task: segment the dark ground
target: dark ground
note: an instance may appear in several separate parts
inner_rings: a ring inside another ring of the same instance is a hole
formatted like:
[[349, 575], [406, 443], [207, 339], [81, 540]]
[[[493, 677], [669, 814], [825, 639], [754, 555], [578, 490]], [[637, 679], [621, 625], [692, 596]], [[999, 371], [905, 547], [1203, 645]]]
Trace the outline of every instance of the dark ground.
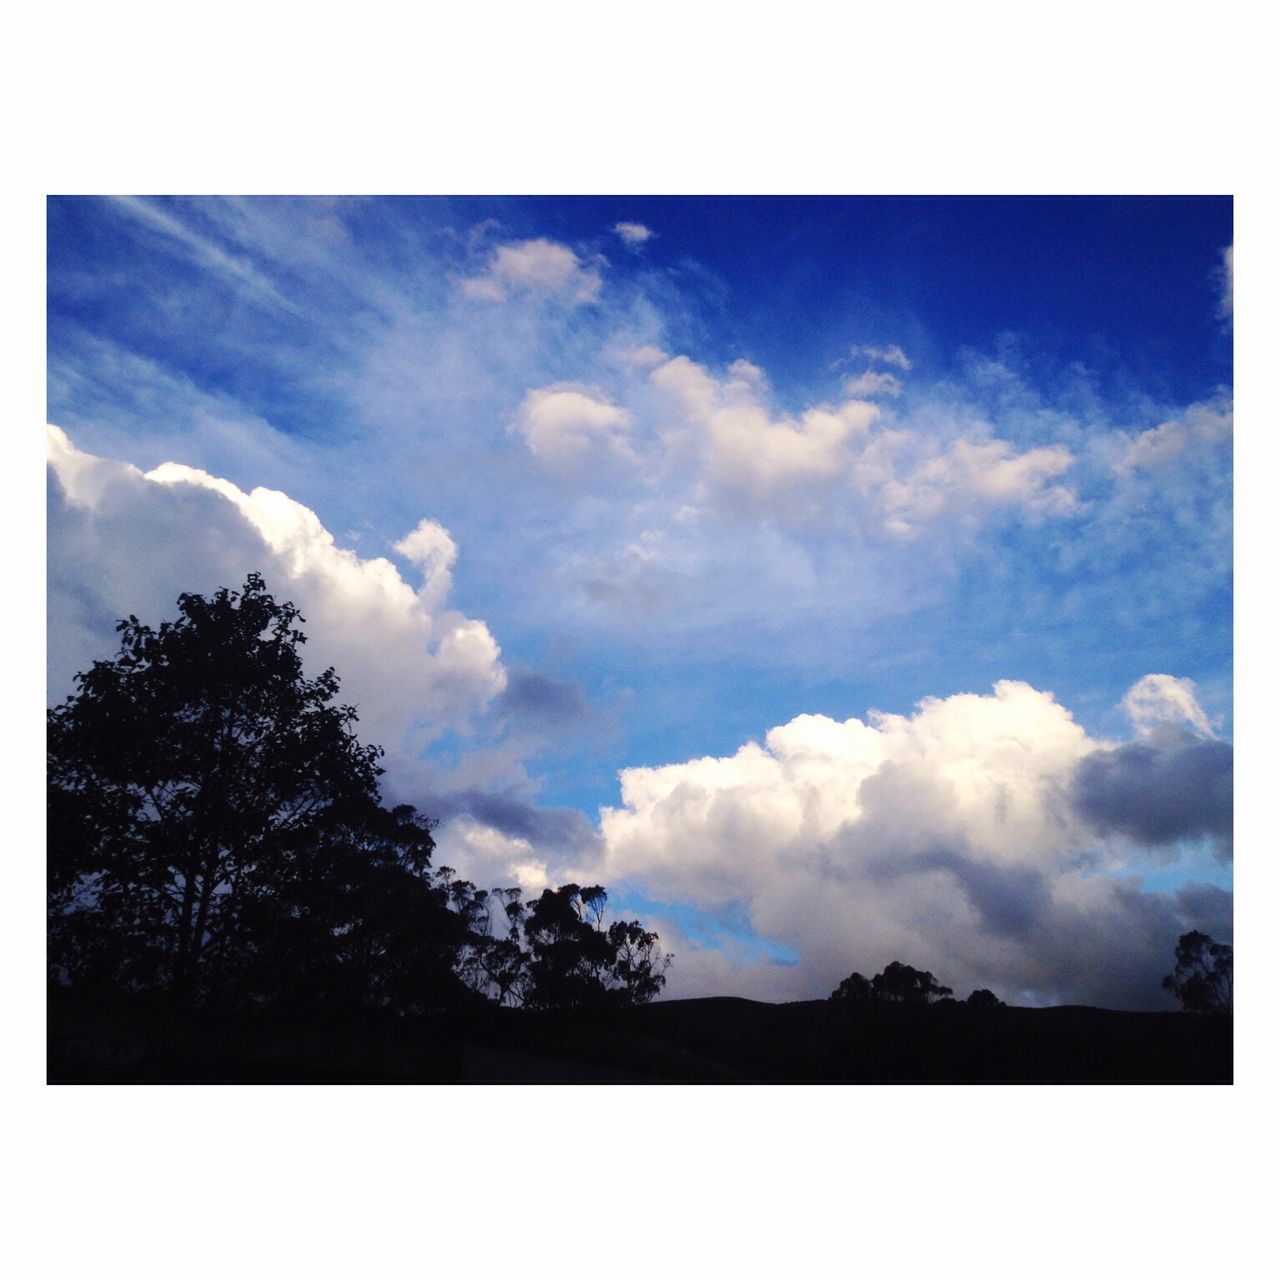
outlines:
[[965, 1006], [839, 1008], [820, 1001], [774, 1005], [733, 998], [668, 1001], [613, 1014], [577, 1019], [487, 1007], [416, 1023], [365, 1016], [357, 1021], [300, 1021], [273, 1015], [182, 1010], [144, 1001], [96, 1000], [51, 992], [48, 1009], [48, 1082], [524, 1083], [1232, 1083], [1232, 1019], [1173, 1013], [1130, 1013], [1084, 1007], [971, 1009]]

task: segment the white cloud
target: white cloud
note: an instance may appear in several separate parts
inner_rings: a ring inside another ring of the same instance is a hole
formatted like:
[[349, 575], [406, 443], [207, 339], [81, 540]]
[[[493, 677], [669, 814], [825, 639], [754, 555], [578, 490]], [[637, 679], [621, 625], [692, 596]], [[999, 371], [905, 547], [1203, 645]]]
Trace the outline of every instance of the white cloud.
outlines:
[[1221, 271], [1222, 294], [1220, 302], [1220, 312], [1223, 317], [1229, 319], [1233, 318], [1234, 308], [1234, 245], [1226, 248], [1223, 252], [1223, 265]]
[[620, 456], [631, 457], [625, 436], [630, 422], [630, 414], [585, 389], [569, 384], [559, 384], [528, 391], [519, 409], [515, 425], [535, 457], [552, 466], [569, 466], [579, 463], [597, 446], [603, 446]]
[[436, 866], [448, 866], [464, 875], [480, 887], [519, 887], [530, 895], [553, 885], [547, 874], [547, 862], [538, 856], [531, 841], [526, 838], [508, 835], [468, 815], [457, 815], [435, 831], [436, 847], [433, 857]]
[[881, 395], [900, 396], [902, 389], [901, 381], [893, 374], [868, 370], [860, 375], [846, 379], [843, 385], [844, 394], [853, 398], [863, 398]]
[[456, 561], [458, 552], [456, 544], [446, 529], [437, 522], [425, 518], [407, 535], [392, 548], [421, 569], [423, 576], [423, 584], [418, 593], [428, 609], [438, 608], [446, 600], [452, 589], [452, 568]]
[[[768, 384], [762, 370], [744, 360], [735, 361], [722, 380], [683, 355], [653, 368], [649, 378], [677, 415], [664, 432], [670, 451], [691, 448], [700, 455], [705, 479], [711, 490], [768, 509], [771, 514], [846, 524], [859, 498], [872, 506], [888, 533], [914, 537], [922, 525], [945, 516], [973, 517], [994, 509], [1011, 508], [1030, 520], [1071, 515], [1080, 508], [1073, 490], [1052, 482], [1074, 464], [1074, 455], [1063, 445], [1042, 446], [1019, 453], [1010, 442], [974, 435], [946, 441], [904, 425], [887, 426], [882, 407], [860, 398], [807, 408], [797, 415], [775, 414], [768, 404]], [[867, 374], [882, 391], [889, 375]]]
[[[912, 716], [877, 714], [841, 722], [817, 715], [800, 716], [733, 754], [621, 772], [622, 806], [602, 810], [603, 878], [607, 884], [638, 883], [657, 901], [689, 900], [710, 913], [743, 904], [755, 932], [799, 951], [799, 965], [721, 966], [726, 990], [750, 990], [771, 999], [823, 995], [854, 968], [870, 975], [895, 958], [924, 967], [961, 991], [983, 984], [1016, 999], [1158, 1002], [1159, 977], [1179, 925], [1174, 900], [1137, 891], [1134, 881], [1081, 872], [1101, 866], [1105, 852], [1071, 801], [1071, 781], [1080, 763], [1100, 748], [1052, 696], [1017, 681], [1001, 681], [990, 696], [967, 694], [923, 701]], [[1118, 992], [1100, 956], [1125, 953], [1133, 988]]]
[[475, 300], [502, 301], [514, 293], [560, 297], [574, 305], [596, 301], [602, 286], [602, 278], [597, 265], [585, 263], [569, 246], [544, 238], [502, 244], [494, 250], [484, 271], [479, 275], [463, 279], [460, 284], [465, 295]]
[[48, 461], [55, 483], [50, 493], [49, 693], [57, 701], [72, 691], [72, 676], [115, 650], [114, 620], [131, 612], [153, 623], [173, 616], [178, 594], [241, 586], [248, 572], [261, 572], [274, 596], [295, 601], [306, 619], [308, 668], [335, 667], [342, 681], [341, 698], [359, 709], [361, 736], [407, 758], [449, 726], [460, 726], [504, 688], [506, 677], [496, 643], [484, 623], [444, 607], [456, 549], [444, 528], [424, 520], [396, 549], [425, 570], [421, 587], [416, 591], [386, 558], [363, 558], [338, 545], [313, 511], [281, 492], [260, 487], [246, 493], [227, 480], [172, 462], [145, 473], [126, 463], [98, 458], [78, 450], [59, 428], [48, 427]]
[[895, 344], [882, 347], [871, 345], [859, 345], [851, 348], [850, 357], [855, 358], [861, 357], [871, 361], [895, 366], [906, 372], [910, 371], [912, 364], [900, 346]]
[[1207, 737], [1213, 737], [1213, 730], [1209, 719], [1199, 703], [1195, 681], [1166, 674], [1149, 674], [1134, 684], [1127, 692], [1121, 704], [1135, 729], [1145, 736], [1149, 736], [1163, 726], [1189, 724], [1197, 731]]
[[1073, 490], [1050, 482], [1073, 466], [1074, 456], [1063, 446], [1040, 447], [1018, 454], [1006, 440], [960, 440], [920, 465], [903, 480], [889, 479], [882, 488], [888, 529], [903, 536], [915, 536], [920, 525], [949, 512], [970, 513], [1004, 507], [1016, 508], [1029, 519], [1068, 516], [1080, 508]]
[[628, 248], [637, 249], [642, 246], [656, 234], [650, 228], [640, 223], [623, 221], [614, 225], [614, 231]]
[[1229, 399], [1193, 403], [1179, 416], [1137, 435], [1128, 446], [1116, 467], [1118, 473], [1127, 474], [1141, 470], [1157, 470], [1168, 467], [1184, 454], [1197, 447], [1210, 448], [1231, 440], [1233, 432], [1233, 406]]
[[[704, 367], [681, 355], [653, 369], [650, 379], [678, 412], [678, 429], [692, 430], [710, 482], [722, 490], [763, 502], [777, 499], [786, 504], [793, 501], [803, 489], [830, 483], [849, 471], [855, 443], [864, 437], [880, 412], [875, 405], [858, 400], [807, 409], [797, 417], [771, 415], [765, 403], [766, 383], [761, 369], [746, 361], [734, 362], [725, 381], [714, 378]], [[676, 434], [669, 431], [669, 438], [677, 444]]]

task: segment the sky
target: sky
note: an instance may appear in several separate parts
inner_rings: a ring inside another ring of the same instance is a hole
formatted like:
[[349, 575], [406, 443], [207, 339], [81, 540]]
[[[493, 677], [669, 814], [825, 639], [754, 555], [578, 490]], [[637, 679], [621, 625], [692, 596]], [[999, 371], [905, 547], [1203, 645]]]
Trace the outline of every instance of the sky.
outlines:
[[117, 617], [173, 618], [178, 593], [238, 585], [252, 571], [304, 611], [312, 669], [335, 666], [364, 738], [386, 748], [384, 792], [439, 819], [437, 859], [483, 885], [605, 883], [615, 909], [657, 929], [674, 957], [667, 994], [816, 999], [854, 969], [870, 975], [894, 959], [928, 969], [962, 995], [980, 985], [1013, 1002], [1159, 1007], [1176, 937], [1192, 927], [1229, 941], [1232, 929], [1232, 205], [1229, 198], [112, 198], [52, 198], [48, 205], [48, 701], [60, 702], [89, 663], [114, 652]]

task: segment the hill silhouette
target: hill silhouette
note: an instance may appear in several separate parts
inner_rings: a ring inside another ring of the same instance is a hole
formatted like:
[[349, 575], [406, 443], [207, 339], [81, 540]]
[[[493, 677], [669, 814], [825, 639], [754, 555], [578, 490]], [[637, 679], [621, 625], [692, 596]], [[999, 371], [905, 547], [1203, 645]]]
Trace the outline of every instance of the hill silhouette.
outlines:
[[54, 992], [49, 1005], [49, 1081], [54, 1082], [720, 1083], [1230, 1083], [1232, 1079], [1232, 1018], [1157, 1012], [1125, 1012], [1075, 1006], [1044, 1008], [943, 1006], [870, 1009], [848, 1014], [822, 1001], [770, 1004], [729, 997], [675, 1000], [597, 1013], [554, 1014], [485, 1005], [433, 1017], [398, 1019], [370, 1012], [352, 1019], [289, 1018], [269, 1011], [216, 1011], [135, 999], [93, 1000], [68, 992]]

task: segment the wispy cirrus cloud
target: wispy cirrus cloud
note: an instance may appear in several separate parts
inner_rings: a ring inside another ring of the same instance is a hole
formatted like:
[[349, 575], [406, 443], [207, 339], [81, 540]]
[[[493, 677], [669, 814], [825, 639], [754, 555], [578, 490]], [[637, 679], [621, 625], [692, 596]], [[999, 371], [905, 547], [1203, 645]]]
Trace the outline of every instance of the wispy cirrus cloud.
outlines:
[[143, 198], [128, 196], [108, 197], [109, 204], [123, 215], [135, 219], [167, 240], [174, 249], [183, 252], [200, 265], [225, 278], [244, 295], [263, 305], [299, 314], [298, 306], [282, 295], [273, 283], [244, 256], [228, 252], [211, 238], [196, 231], [187, 223], [173, 216], [154, 202]]

